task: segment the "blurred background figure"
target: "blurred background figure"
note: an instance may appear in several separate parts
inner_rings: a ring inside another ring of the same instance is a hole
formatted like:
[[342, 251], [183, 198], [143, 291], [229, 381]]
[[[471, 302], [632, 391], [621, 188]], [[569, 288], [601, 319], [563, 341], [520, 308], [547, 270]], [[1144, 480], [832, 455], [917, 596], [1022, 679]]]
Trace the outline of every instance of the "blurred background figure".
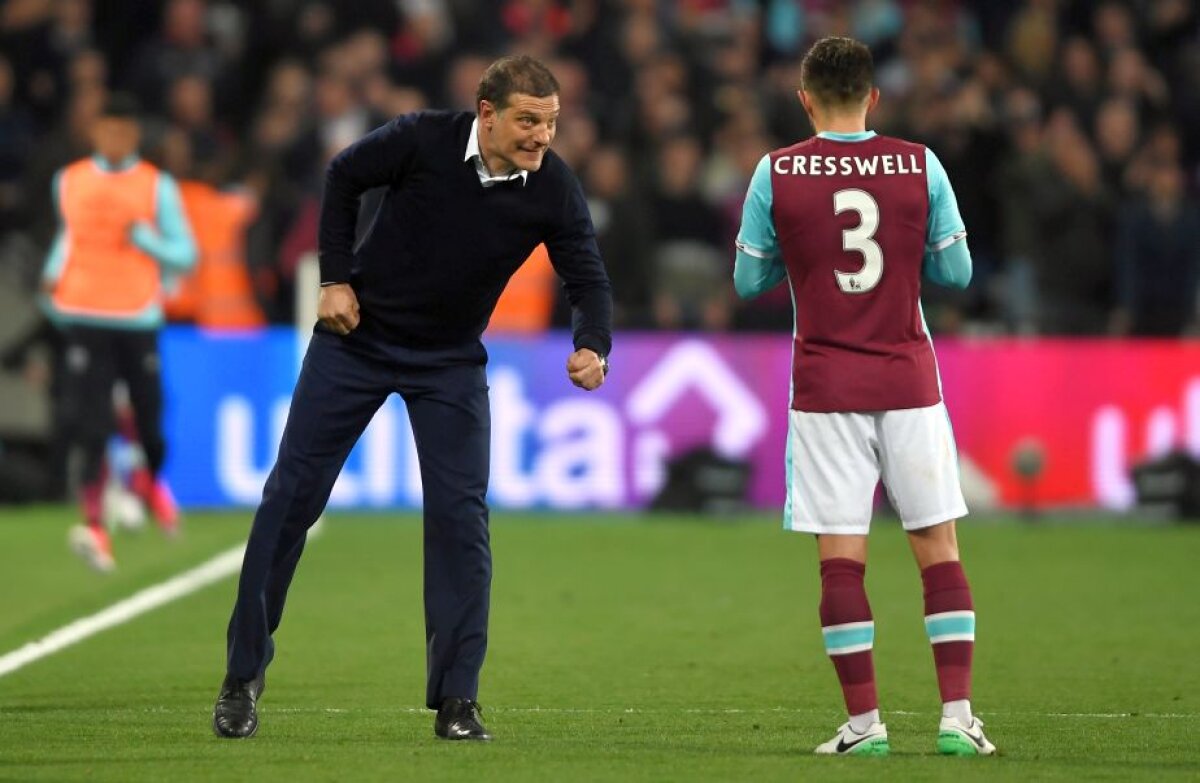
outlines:
[[1200, 212], [1194, 200], [1185, 194], [1183, 172], [1174, 163], [1162, 162], [1150, 171], [1146, 189], [1121, 212], [1116, 253], [1119, 299], [1113, 315], [1112, 328], [1114, 334], [1153, 337], [1170, 337], [1182, 334], [1198, 335], [1200, 296]]
[[247, 262], [247, 229], [257, 215], [260, 199], [251, 186], [233, 185], [221, 189], [213, 184], [213, 177], [197, 170], [190, 136], [183, 129], [173, 128], [163, 135], [159, 153], [165, 170], [177, 178], [183, 207], [196, 244], [197, 260], [193, 270], [173, 280], [165, 302], [165, 314], [172, 321], [193, 323], [206, 329], [253, 329], [265, 325], [266, 319], [257, 301]]
[[[650, 324], [650, 268], [646, 262], [652, 240], [652, 223], [641, 194], [637, 190], [627, 157], [615, 146], [605, 145], [595, 149], [588, 161], [583, 180], [600, 250], [613, 282], [614, 323], [623, 328], [647, 328]], [[564, 298], [562, 312], [567, 312]]]
[[33, 120], [29, 110], [14, 103], [14, 72], [9, 61], [0, 55], [0, 231], [9, 232], [19, 228], [19, 211], [23, 198], [21, 181], [26, 159], [33, 149], [34, 131]]
[[719, 212], [704, 198], [699, 186], [702, 151], [697, 138], [679, 135], [663, 141], [656, 164], [657, 180], [653, 187], [649, 208], [652, 218], [653, 249], [651, 259], [654, 324], [660, 328], [720, 330], [729, 326], [731, 315], [731, 281], [728, 262], [722, 251]]
[[1036, 330], [1045, 334], [1095, 335], [1104, 333], [1113, 298], [1111, 227], [1116, 205], [1115, 197], [1106, 187], [1095, 150], [1081, 130], [1074, 116], [1064, 109], [1058, 109], [1048, 122], [1046, 139], [1050, 165], [1040, 170], [1023, 196], [1031, 201], [1035, 220], [1036, 239], [1033, 254], [1037, 292]]
[[139, 107], [130, 95], [111, 94], [92, 128], [93, 155], [65, 166], [55, 177], [53, 193], [60, 225], [42, 274], [44, 301], [49, 318], [64, 331], [64, 348], [61, 413], [66, 421], [67, 440], [81, 452], [79, 491], [84, 525], [71, 529], [70, 545], [95, 568], [106, 572], [115, 566], [103, 513], [103, 495], [107, 482], [105, 454], [109, 439], [116, 431], [114, 387], [120, 380], [126, 389], [136, 435], [146, 462], [131, 475], [132, 487], [165, 532], [176, 532], [179, 514], [169, 490], [159, 477], [167, 449], [162, 430], [163, 393], [157, 339], [163, 316], [161, 302], [165, 282], [174, 273], [186, 272], [195, 262], [195, 249], [176, 184], [170, 176], [137, 156], [140, 140]]
[[509, 280], [488, 323], [489, 334], [502, 333], [533, 334], [543, 333], [549, 328], [554, 310], [558, 283], [548, 251], [544, 244], [539, 244]]

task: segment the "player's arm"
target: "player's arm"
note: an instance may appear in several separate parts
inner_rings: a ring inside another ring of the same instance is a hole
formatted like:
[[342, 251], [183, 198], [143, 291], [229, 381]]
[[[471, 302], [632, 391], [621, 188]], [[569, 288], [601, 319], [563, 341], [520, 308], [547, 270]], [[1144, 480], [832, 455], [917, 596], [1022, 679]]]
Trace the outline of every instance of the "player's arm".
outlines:
[[156, 189], [156, 221], [153, 225], [146, 222], [135, 223], [131, 230], [131, 240], [135, 246], [155, 259], [167, 271], [178, 274], [187, 272], [196, 264], [197, 250], [183, 207], [178, 186], [172, 177], [164, 172], [159, 174]]
[[927, 279], [940, 285], [962, 289], [968, 287], [972, 274], [972, 262], [964, 231], [963, 236], [952, 243], [940, 249], [927, 249], [924, 259], [924, 273]]
[[753, 174], [743, 206], [742, 222], [736, 242], [736, 254], [734, 272], [734, 284], [738, 295], [744, 299], [753, 298], [771, 289], [786, 277], [786, 270], [780, 257], [774, 224], [771, 216], [772, 194], [770, 170], [770, 155], [764, 155]]
[[944, 168], [934, 153], [926, 147], [926, 166], [929, 194], [929, 212], [923, 270], [924, 276], [936, 284], [957, 288], [966, 288], [972, 277], [972, 262], [966, 239], [966, 229], [960, 214], [955, 196]]

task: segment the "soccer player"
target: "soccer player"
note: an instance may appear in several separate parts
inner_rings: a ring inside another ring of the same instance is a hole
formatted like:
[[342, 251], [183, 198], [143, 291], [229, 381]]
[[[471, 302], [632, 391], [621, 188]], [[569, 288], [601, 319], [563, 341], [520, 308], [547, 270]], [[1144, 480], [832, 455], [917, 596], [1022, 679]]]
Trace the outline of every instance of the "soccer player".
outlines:
[[53, 188], [61, 224], [43, 273], [44, 306], [50, 319], [64, 331], [65, 343], [63, 392], [69, 439], [83, 451], [81, 503], [86, 525], [71, 528], [70, 545], [96, 569], [110, 572], [115, 564], [101, 512], [106, 444], [115, 431], [113, 389], [118, 378], [128, 387], [137, 435], [146, 457], [147, 470], [137, 474], [133, 487], [166, 532], [176, 532], [178, 521], [174, 500], [158, 475], [164, 461], [166, 447], [161, 424], [163, 402], [157, 334], [162, 324], [163, 275], [186, 273], [195, 262], [196, 251], [174, 179], [137, 156], [140, 137], [137, 103], [129, 96], [117, 93], [111, 96], [91, 131], [95, 154], [68, 165], [56, 175]]
[[787, 446], [786, 528], [816, 534], [822, 589], [820, 616], [826, 649], [833, 662], [850, 718], [816, 753], [886, 755], [890, 747], [879, 712], [872, 657], [874, 627], [864, 583], [874, 487], [881, 478], [905, 528], [924, 583], [925, 625], [931, 642], [943, 708], [936, 750], [951, 756], [995, 753], [971, 710], [970, 689], [975, 620], [969, 586], [959, 561], [954, 520], [967, 512], [959, 484], [954, 439], [942, 399], [936, 361], [919, 302], [920, 276], [962, 289], [972, 276], [966, 233], [946, 173], [934, 153], [920, 145], [868, 132], [866, 117], [879, 100], [869, 49], [855, 40], [833, 37], [817, 41], [802, 61], [800, 99], [816, 131], [816, 137], [765, 155], [751, 179], [737, 243], [734, 284], [742, 298], [751, 298], [786, 280], [795, 304], [792, 389]]

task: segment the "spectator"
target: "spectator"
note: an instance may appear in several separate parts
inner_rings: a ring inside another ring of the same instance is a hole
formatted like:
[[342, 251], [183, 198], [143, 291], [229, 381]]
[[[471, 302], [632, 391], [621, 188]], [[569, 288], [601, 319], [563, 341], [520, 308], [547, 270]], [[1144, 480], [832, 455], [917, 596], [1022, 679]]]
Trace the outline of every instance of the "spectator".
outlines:
[[108, 84], [109, 74], [108, 63], [103, 53], [96, 49], [81, 49], [75, 53], [68, 65], [68, 85], [69, 94], [75, 94], [81, 91], [94, 90], [104, 90]]
[[1104, 81], [1098, 57], [1090, 41], [1082, 36], [1074, 36], [1065, 42], [1059, 60], [1058, 81], [1050, 91], [1051, 97], [1056, 104], [1068, 107], [1084, 127], [1091, 127], [1104, 96]]
[[69, 66], [74, 57], [92, 46], [92, 4], [86, 0], [59, 0], [48, 4], [49, 15], [32, 27], [13, 49], [17, 58], [17, 70], [22, 88], [20, 95], [41, 126], [48, 126], [56, 120], [69, 94]]
[[210, 82], [198, 75], [186, 74], [176, 79], [168, 88], [168, 118], [172, 125], [187, 136], [197, 174], [202, 179], [218, 181], [227, 177], [229, 164], [232, 156], [232, 141], [229, 136], [218, 124], [214, 116], [212, 86]]
[[55, 211], [51, 199], [51, 182], [55, 172], [71, 161], [87, 154], [91, 148], [90, 132], [106, 99], [106, 92], [98, 87], [73, 94], [64, 113], [64, 117], [36, 147], [28, 161], [25, 173], [23, 191], [26, 195], [25, 210], [22, 220], [35, 242], [42, 248], [48, 248], [55, 228]]
[[1049, 78], [1054, 61], [1053, 55], [1059, 31], [1058, 21], [1055, 15], [1054, 0], [1028, 0], [1012, 20], [1008, 31], [1007, 54], [1021, 75], [1037, 85], [1045, 85]]
[[1133, 104], [1126, 99], [1114, 97], [1104, 102], [1096, 116], [1095, 135], [1104, 184], [1111, 194], [1126, 195], [1132, 188], [1128, 177], [1130, 164], [1137, 147], [1139, 132], [1138, 116]]
[[244, 187], [218, 188], [198, 173], [192, 161], [192, 149], [189, 134], [175, 128], [163, 138], [163, 167], [177, 179], [183, 210], [194, 237], [197, 255], [195, 266], [189, 273], [172, 281], [163, 307], [168, 320], [190, 322], [208, 329], [249, 329], [263, 326], [266, 319], [256, 300], [254, 288], [246, 258], [247, 228], [255, 219], [258, 206], [256, 195], [252, 189]]
[[20, 226], [19, 211], [25, 197], [22, 185], [22, 181], [25, 162], [33, 147], [34, 131], [33, 119], [25, 109], [14, 102], [14, 74], [10, 61], [0, 56], [0, 233]]
[[[209, 41], [205, 17], [205, 5], [203, 0], [169, 0], [165, 8], [161, 30], [157, 36], [143, 44], [135, 58], [127, 80], [144, 106], [153, 111], [161, 111], [167, 103], [169, 86], [185, 75], [195, 76], [215, 84], [220, 83], [226, 72], [219, 52]], [[231, 105], [237, 105], [235, 97]]]
[[1092, 15], [1093, 34], [1105, 59], [1111, 59], [1113, 55], [1137, 46], [1137, 35], [1130, 9], [1125, 3], [1109, 0], [1095, 5]]
[[1005, 110], [1008, 153], [996, 172], [994, 189], [997, 193], [1001, 231], [999, 240], [1005, 274], [1002, 284], [1004, 292], [1004, 321], [1007, 328], [1016, 334], [1034, 334], [1037, 330], [1037, 291], [1035, 256], [1038, 252], [1039, 230], [1036, 206], [1029, 196], [1040, 186], [1051, 163], [1045, 150], [1038, 99], [1031, 90], [1018, 88], [1008, 93]]
[[1160, 74], [1147, 64], [1144, 56], [1140, 51], [1132, 48], [1125, 48], [1114, 54], [1109, 66], [1108, 82], [1111, 93], [1133, 102], [1139, 115], [1154, 115], [1166, 110], [1170, 100], [1167, 86]]
[[[613, 285], [614, 323], [623, 328], [645, 328], [651, 325], [649, 296], [651, 274], [645, 259], [649, 258], [652, 240], [651, 221], [642, 198], [633, 188], [627, 159], [617, 147], [607, 145], [594, 149], [583, 178], [601, 255], [605, 260]], [[565, 325], [569, 312], [564, 296], [560, 302], [558, 322]]]
[[1051, 166], [1035, 176], [1032, 190], [1027, 195], [1034, 207], [1037, 227], [1034, 255], [1038, 293], [1037, 329], [1044, 334], [1097, 335], [1105, 333], [1112, 300], [1112, 259], [1108, 232], [1114, 204], [1103, 182], [1094, 150], [1067, 111], [1060, 110], [1050, 119], [1048, 141]]
[[1176, 165], [1162, 163], [1155, 166], [1150, 176], [1147, 191], [1121, 213], [1117, 251], [1118, 308], [1113, 314], [1112, 331], [1119, 335], [1177, 337], [1187, 332], [1195, 333], [1200, 299], [1200, 210], [1194, 201], [1186, 197], [1182, 172]]
[[654, 231], [654, 245], [652, 249], [654, 322], [661, 328], [718, 330], [728, 328], [731, 318], [731, 280], [729, 272], [728, 251], [720, 246], [720, 215], [700, 196], [699, 179], [702, 150], [697, 140], [687, 136], [678, 136], [668, 140], [660, 150], [657, 168], [657, 182], [651, 203]]

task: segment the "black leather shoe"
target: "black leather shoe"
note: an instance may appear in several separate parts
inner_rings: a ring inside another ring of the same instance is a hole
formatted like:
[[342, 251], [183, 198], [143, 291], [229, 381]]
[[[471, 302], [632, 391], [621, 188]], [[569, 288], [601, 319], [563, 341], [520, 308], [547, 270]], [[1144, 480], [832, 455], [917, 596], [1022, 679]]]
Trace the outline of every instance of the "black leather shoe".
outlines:
[[436, 736], [449, 740], [469, 740], [488, 741], [493, 739], [481, 723], [481, 706], [473, 700], [454, 698], [448, 698], [443, 701], [436, 718], [434, 727]]
[[248, 738], [254, 735], [258, 727], [256, 704], [265, 687], [265, 679], [261, 675], [252, 681], [241, 681], [227, 675], [222, 685], [213, 713], [213, 730], [217, 736], [225, 738]]

